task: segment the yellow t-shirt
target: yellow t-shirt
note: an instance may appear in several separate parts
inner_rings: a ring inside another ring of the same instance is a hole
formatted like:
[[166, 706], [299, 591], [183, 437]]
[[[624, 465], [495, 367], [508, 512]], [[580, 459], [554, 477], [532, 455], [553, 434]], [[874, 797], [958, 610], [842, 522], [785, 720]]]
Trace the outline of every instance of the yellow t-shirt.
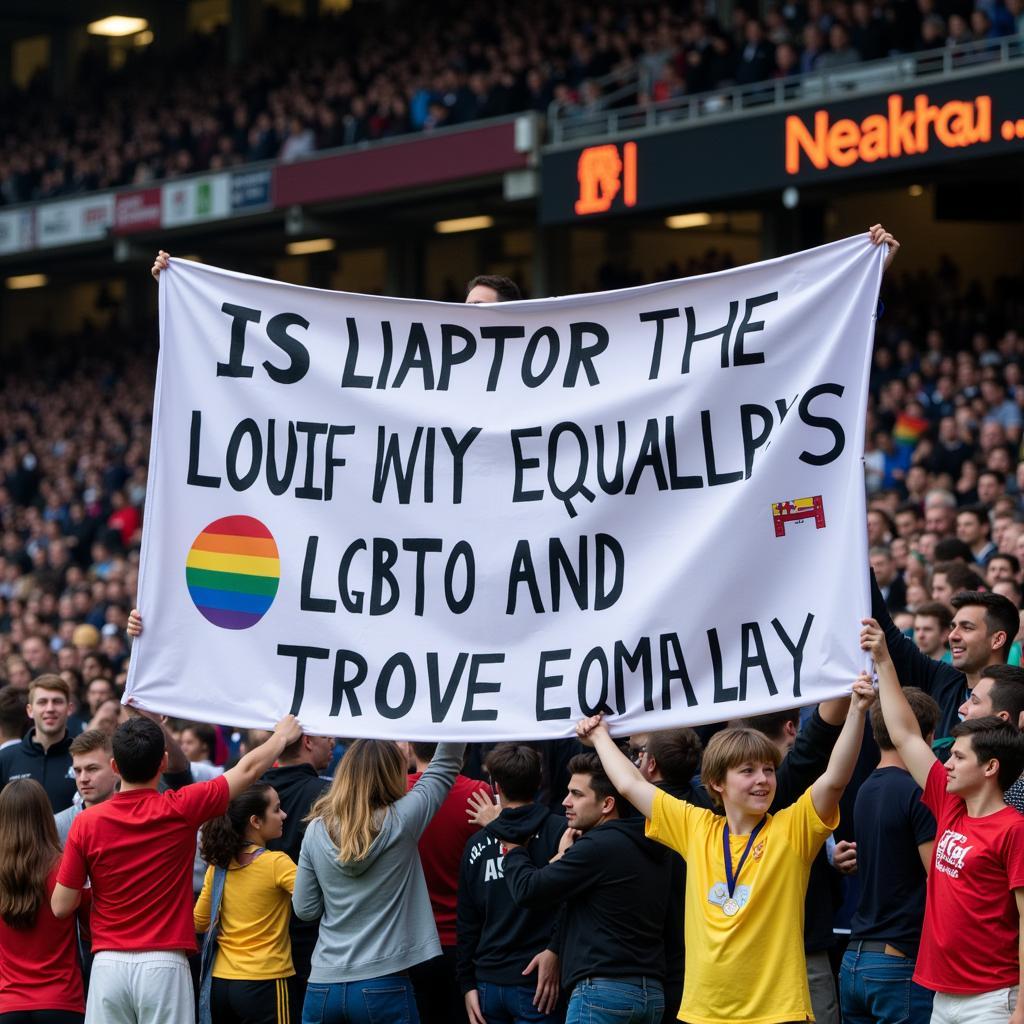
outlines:
[[[838, 824], [838, 811], [830, 822], [823, 822], [815, 811], [808, 788], [795, 804], [769, 816], [738, 877], [734, 897], [741, 905], [735, 916], [728, 917], [721, 907], [727, 897], [723, 847], [725, 818], [657, 791], [646, 835], [679, 852], [687, 862], [685, 905], [685, 985], [678, 1017], [692, 1024], [776, 1024], [814, 1019], [809, 995], [803, 939], [804, 902], [811, 863], [827, 836]], [[730, 836], [734, 873], [749, 836]]]
[[[224, 979], [261, 980], [284, 978], [294, 975], [288, 927], [296, 870], [294, 862], [284, 852], [266, 851], [244, 867], [233, 861], [229, 867], [222, 899], [217, 953], [212, 972], [213, 976]], [[213, 867], [208, 867], [203, 887], [194, 909], [194, 924], [197, 932], [205, 932], [209, 926], [213, 876]]]

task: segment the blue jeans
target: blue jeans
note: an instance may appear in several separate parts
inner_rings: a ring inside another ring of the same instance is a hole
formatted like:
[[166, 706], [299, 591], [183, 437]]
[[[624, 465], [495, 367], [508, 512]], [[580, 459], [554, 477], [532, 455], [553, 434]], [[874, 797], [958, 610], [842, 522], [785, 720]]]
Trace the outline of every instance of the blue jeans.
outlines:
[[579, 982], [573, 989], [566, 1018], [566, 1024], [660, 1024], [664, 1011], [664, 994], [661, 982], [650, 980], [643, 986], [628, 983], [611, 978], [590, 978]]
[[328, 984], [310, 983], [307, 987], [302, 1013], [302, 1024], [420, 1024], [411, 980], [405, 975], [391, 975], [357, 982]]
[[900, 958], [882, 953], [847, 950], [842, 961], [840, 975], [840, 999], [844, 1024], [927, 1024], [931, 1020], [933, 993], [912, 982], [916, 960], [908, 958]]
[[550, 1015], [541, 1012], [533, 1004], [536, 985], [510, 985], [478, 981], [477, 986], [481, 1010], [488, 1024], [557, 1024], [562, 1018], [556, 1013]]

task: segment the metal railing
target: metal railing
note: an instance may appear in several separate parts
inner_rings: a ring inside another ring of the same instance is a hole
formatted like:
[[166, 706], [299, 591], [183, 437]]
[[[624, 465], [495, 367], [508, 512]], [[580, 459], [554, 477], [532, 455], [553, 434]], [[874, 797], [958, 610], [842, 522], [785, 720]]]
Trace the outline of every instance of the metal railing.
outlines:
[[783, 105], [849, 97], [853, 94], [976, 71], [980, 67], [1024, 63], [1024, 33], [855, 64], [833, 69], [688, 95], [657, 102], [635, 102], [627, 107], [622, 101], [641, 95], [641, 80], [638, 72], [631, 82], [623, 82], [621, 72], [605, 78], [616, 87], [603, 96], [594, 109], [587, 110], [551, 103], [548, 113], [549, 144], [556, 144], [713, 118], [741, 117]]

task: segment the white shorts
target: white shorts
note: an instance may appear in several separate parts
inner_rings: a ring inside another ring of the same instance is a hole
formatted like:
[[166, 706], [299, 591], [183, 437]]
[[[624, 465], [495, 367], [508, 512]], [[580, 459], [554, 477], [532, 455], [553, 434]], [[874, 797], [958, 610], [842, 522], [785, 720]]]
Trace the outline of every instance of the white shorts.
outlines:
[[129, 952], [102, 951], [94, 956], [86, 1008], [86, 1024], [195, 1024], [195, 997], [188, 960], [182, 951]]
[[1007, 1024], [1017, 1004], [1018, 986], [975, 995], [955, 995], [936, 993], [934, 998], [931, 1024]]

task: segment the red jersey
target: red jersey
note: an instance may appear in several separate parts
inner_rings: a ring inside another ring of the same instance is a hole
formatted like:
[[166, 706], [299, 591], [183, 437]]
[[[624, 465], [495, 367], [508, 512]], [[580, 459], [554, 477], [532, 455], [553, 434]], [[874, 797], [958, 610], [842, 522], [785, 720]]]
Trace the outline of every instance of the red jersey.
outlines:
[[[450, 792], [428, 825], [419, 842], [419, 852], [441, 946], [456, 946], [456, 905], [460, 864], [466, 841], [479, 829], [467, 818], [468, 800], [471, 794], [480, 791], [493, 800], [490, 788], [486, 783], [458, 775]], [[409, 775], [409, 789], [418, 781], [422, 773], [417, 772]]]
[[1019, 984], [1018, 940], [1020, 921], [1013, 890], [1024, 886], [1024, 817], [1010, 806], [981, 818], [968, 817], [963, 799], [946, 791], [946, 770], [940, 762], [934, 763], [921, 800], [932, 811], [937, 823], [933, 865], [928, 877], [925, 916], [914, 980], [924, 987], [949, 995], [975, 995]]
[[82, 889], [88, 877], [91, 881], [93, 897], [91, 924], [94, 952], [105, 950], [129, 952], [176, 950], [196, 952], [192, 910], [193, 898], [192, 880], [197, 830], [206, 820], [225, 813], [229, 800], [228, 784], [222, 775], [213, 780], [162, 793], [147, 788], [118, 793], [81, 813], [72, 824], [56, 881], [69, 888]]
[[[0, 1014], [38, 1010], [56, 1010], [83, 1014], [85, 1005], [82, 976], [78, 953], [76, 915], [58, 921], [50, 909], [50, 897], [57, 879], [56, 865], [46, 881], [46, 900], [40, 905], [34, 926], [26, 930], [13, 929], [0, 919]], [[83, 916], [88, 913], [90, 894], [85, 889], [78, 915]]]

